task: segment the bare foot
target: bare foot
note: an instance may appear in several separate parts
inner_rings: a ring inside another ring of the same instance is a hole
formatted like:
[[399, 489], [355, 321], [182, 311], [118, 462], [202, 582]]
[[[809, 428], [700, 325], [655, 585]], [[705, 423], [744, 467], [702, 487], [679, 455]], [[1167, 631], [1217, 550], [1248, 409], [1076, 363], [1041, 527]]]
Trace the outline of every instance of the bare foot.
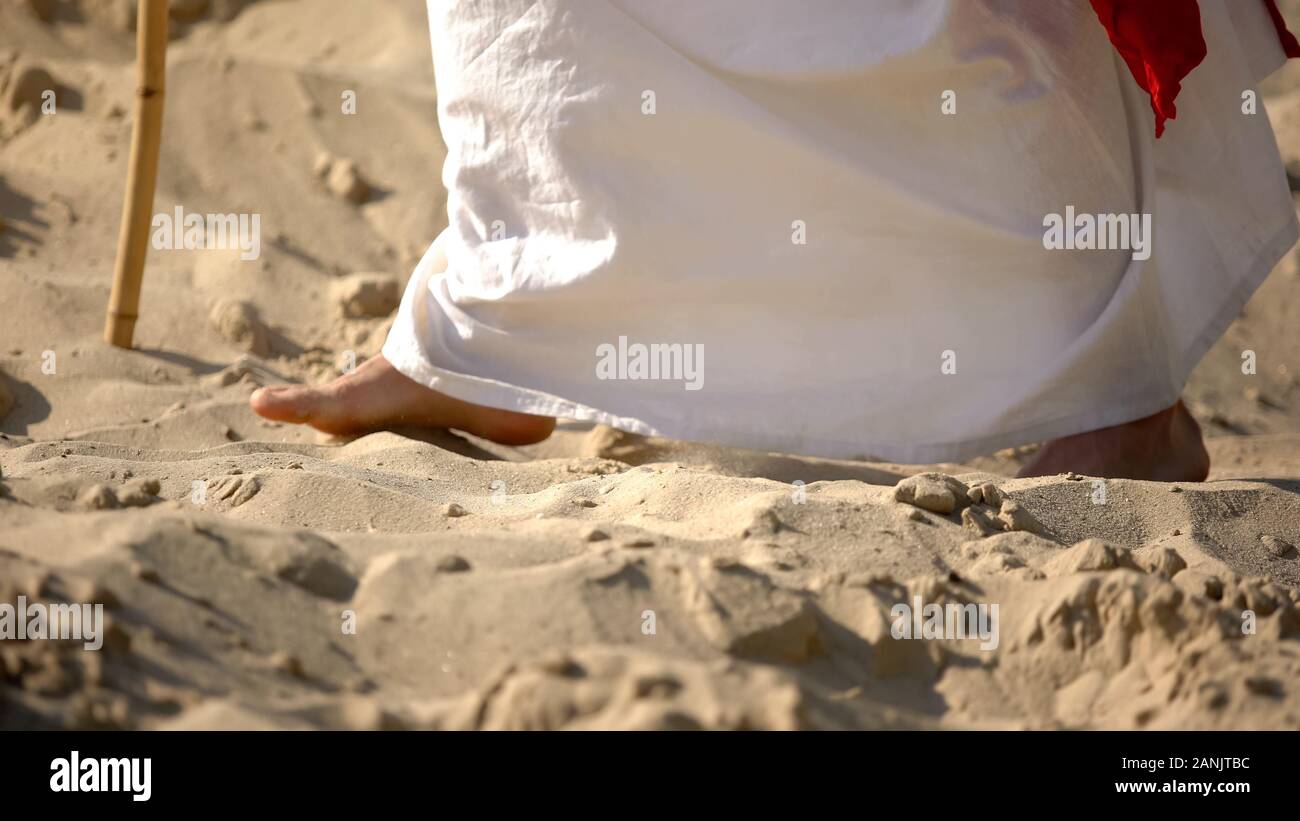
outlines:
[[365, 362], [355, 370], [323, 386], [277, 386], [261, 388], [252, 394], [249, 401], [253, 410], [263, 417], [281, 422], [304, 423], [330, 434], [352, 434], [403, 426], [455, 428], [501, 444], [520, 445], [536, 443], [548, 437], [556, 426], [553, 418], [485, 407], [452, 398], [413, 381], [398, 371], [381, 355]]
[[1157, 481], [1202, 481], [1208, 476], [1210, 461], [1198, 425], [1180, 400], [1174, 406], [1151, 416], [1125, 424], [1054, 440], [1044, 444], [1033, 461], [1019, 472], [1020, 477], [1051, 475], [1072, 471], [1086, 476], [1139, 479]]

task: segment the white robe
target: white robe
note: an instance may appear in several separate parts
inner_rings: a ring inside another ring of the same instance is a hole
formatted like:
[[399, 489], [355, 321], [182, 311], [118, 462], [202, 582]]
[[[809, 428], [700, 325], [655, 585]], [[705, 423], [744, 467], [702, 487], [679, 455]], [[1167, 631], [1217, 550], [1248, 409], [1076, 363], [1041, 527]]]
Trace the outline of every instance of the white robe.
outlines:
[[[450, 223], [414, 271], [383, 353], [407, 376], [454, 397], [488, 406], [603, 423], [634, 432], [812, 455], [917, 462], [957, 460], [998, 448], [1093, 430], [1147, 416], [1176, 402], [1188, 374], [1300, 233], [1267, 114], [1243, 114], [1243, 94], [1285, 60], [1262, 1], [1200, 0], [1209, 56], [1187, 79], [1165, 136], [1156, 142], [1152, 110], [1085, 0], [429, 0]], [[1045, 222], [1069, 208], [1078, 214], [1151, 214], [1150, 251], [1047, 249]], [[637, 343], [702, 353], [696, 388], [669, 355], [651, 379], [634, 364]]]

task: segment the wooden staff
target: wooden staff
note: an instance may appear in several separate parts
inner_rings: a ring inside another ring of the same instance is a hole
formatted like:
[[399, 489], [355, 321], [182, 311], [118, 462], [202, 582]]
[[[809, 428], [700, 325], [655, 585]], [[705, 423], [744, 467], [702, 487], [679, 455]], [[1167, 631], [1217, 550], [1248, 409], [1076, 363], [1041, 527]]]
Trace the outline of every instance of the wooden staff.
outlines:
[[138, 0], [137, 31], [137, 69], [138, 77], [129, 168], [114, 276], [104, 334], [105, 341], [118, 347], [131, 349], [138, 309], [150, 230], [159, 159], [164, 101], [168, 23], [168, 0]]

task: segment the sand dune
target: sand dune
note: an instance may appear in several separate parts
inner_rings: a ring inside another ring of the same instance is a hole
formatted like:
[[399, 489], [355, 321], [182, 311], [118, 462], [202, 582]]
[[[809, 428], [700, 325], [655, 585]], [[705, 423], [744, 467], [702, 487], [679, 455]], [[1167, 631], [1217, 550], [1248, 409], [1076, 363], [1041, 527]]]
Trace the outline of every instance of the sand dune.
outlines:
[[[5, 441], [4, 598], [107, 598], [114, 634], [95, 670], [81, 651], [47, 644], [43, 658], [5, 659], [18, 671], [5, 695], [10, 723], [140, 726], [626, 727], [1190, 727], [1296, 727], [1300, 580], [1294, 548], [1300, 480], [1218, 481], [1174, 491], [1158, 483], [1110, 481], [1104, 506], [1092, 503], [1092, 483], [1067, 479], [1009, 480], [979, 472], [960, 475], [968, 485], [988, 480], [1031, 513], [1043, 535], [1014, 530], [981, 538], [957, 520], [896, 501], [894, 487], [817, 476], [845, 469], [808, 464], [806, 487], [669, 462], [635, 466], [591, 456], [514, 461], [480, 458], [393, 434], [374, 434], [341, 446], [245, 441], [188, 450], [157, 450], [99, 440]], [[890, 638], [890, 607], [920, 594], [926, 602], [998, 602], [1001, 646], [988, 653], [974, 640], [908, 642]], [[1254, 635], [1241, 634], [1244, 610], [1259, 614]], [[1300, 437], [1287, 437], [1272, 446], [1300, 452]]]
[[[135, 352], [115, 350], [99, 342], [120, 210], [130, 122], [132, 40], [122, 4], [74, 1], [0, 6], [0, 274], [5, 284], [0, 350], [0, 601], [103, 602], [109, 619], [102, 652], [84, 652], [78, 642], [0, 641], [0, 726], [171, 728], [1300, 728], [1300, 413], [1296, 412], [1300, 267], [1289, 255], [1193, 377], [1187, 396], [1212, 438], [1213, 480], [1188, 486], [1082, 477], [1007, 479], [1033, 448], [991, 454], [965, 465], [912, 466], [812, 459], [661, 440], [566, 424], [545, 444], [515, 450], [452, 433], [388, 432], [345, 441], [255, 418], [245, 402], [257, 385], [322, 379], [379, 350], [389, 310], [353, 273], [402, 279], [446, 218], [432, 73], [421, 0], [214, 2], [179, 27], [172, 46], [163, 163], [156, 209], [260, 213], [265, 237], [260, 259], [246, 263], [230, 250], [152, 252]], [[997, 604], [996, 649], [980, 638], [895, 639], [895, 605]], [[1290, 73], [1268, 87], [1286, 156], [1300, 162], [1300, 94]], [[33, 112], [18, 79], [39, 69], [68, 91], [57, 115]], [[358, 115], [339, 114], [340, 94], [357, 91]], [[1244, 349], [1258, 353], [1258, 374], [1241, 373]]]

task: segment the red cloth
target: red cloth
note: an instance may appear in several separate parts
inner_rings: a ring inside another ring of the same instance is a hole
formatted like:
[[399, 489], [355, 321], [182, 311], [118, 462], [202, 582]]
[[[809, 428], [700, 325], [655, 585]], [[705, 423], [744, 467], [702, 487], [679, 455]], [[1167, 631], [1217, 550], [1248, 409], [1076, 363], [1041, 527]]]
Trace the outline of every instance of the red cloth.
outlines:
[[[1202, 31], [1198, 0], [1090, 0], [1095, 12], [1106, 29], [1111, 41], [1125, 61], [1138, 84], [1150, 95], [1155, 116], [1155, 132], [1157, 139], [1163, 134], [1166, 120], [1176, 118], [1175, 100], [1181, 89], [1181, 81], [1204, 60], [1207, 50]], [[1300, 43], [1288, 29], [1274, 0], [1262, 0], [1266, 5], [1287, 57], [1300, 57]]]
[[1297, 39], [1289, 30], [1276, 4], [1276, 0], [1265, 0], [1272, 20], [1280, 36], [1286, 56], [1290, 58], [1300, 57], [1300, 43]]

